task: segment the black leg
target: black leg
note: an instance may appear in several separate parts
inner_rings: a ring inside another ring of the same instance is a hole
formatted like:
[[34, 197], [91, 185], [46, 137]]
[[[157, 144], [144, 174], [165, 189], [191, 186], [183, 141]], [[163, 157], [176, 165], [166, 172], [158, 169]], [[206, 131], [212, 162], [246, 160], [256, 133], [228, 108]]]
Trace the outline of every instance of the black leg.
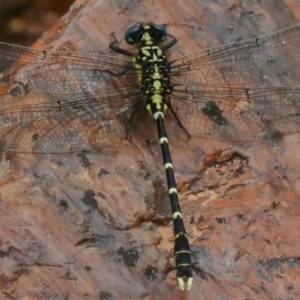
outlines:
[[[132, 63], [128, 63], [128, 64], [122, 67], [118, 72], [118, 73], [113, 72], [110, 70], [106, 69], [100, 70], [102, 69], [95, 69], [94, 72], [96, 75], [97, 71], [102, 72], [106, 72], [110, 74], [115, 77], [121, 77], [127, 73], [127, 72], [133, 68], [133, 67]], [[113, 40], [109, 45], [109, 46], [112, 50], [127, 56], [133, 56], [133, 54], [132, 53], [117, 46], [115, 45], [119, 42], [118, 41], [115, 36], [114, 33], [111, 33], [111, 38], [112, 36]]]
[[115, 73], [110, 70], [106, 69], [95, 69], [94, 71], [94, 75], [97, 71], [102, 72], [106, 72], [110, 74], [115, 77], [121, 77], [126, 74], [129, 70], [133, 69], [133, 65], [132, 63], [128, 63], [128, 64], [122, 67], [118, 72], [119, 73]]
[[167, 100], [166, 103], [171, 112], [175, 118], [179, 126], [183, 129], [186, 134], [187, 134], [188, 138], [190, 138], [190, 134], [189, 133], [183, 125], [180, 120], [173, 108], [170, 101], [170, 100], [169, 96], [166, 100]]
[[173, 39], [167, 43], [168, 44], [162, 46], [162, 50], [166, 50], [170, 48], [177, 42], [177, 38], [169, 34], [166, 35], [171, 38]]
[[113, 50], [124, 55], [131, 56], [132, 56], [134, 55], [130, 52], [117, 46], [118, 41], [115, 36], [114, 33], [111, 33], [111, 35], [114, 40], [114, 41], [109, 44], [109, 47]]

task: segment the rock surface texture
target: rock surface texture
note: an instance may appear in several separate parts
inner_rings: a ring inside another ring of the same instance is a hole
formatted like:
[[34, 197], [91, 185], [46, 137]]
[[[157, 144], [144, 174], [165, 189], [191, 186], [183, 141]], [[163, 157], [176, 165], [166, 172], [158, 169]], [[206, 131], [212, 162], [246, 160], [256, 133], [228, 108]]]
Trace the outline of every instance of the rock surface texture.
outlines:
[[[296, 133], [274, 140], [243, 143], [228, 143], [192, 137], [188, 139], [184, 132], [173, 130], [174, 119], [170, 113], [166, 117], [169, 140], [186, 228], [189, 235], [195, 271], [193, 288], [188, 292], [178, 290], [172, 257], [173, 233], [164, 170], [155, 125], [146, 113], [146, 119], [130, 130], [128, 139], [119, 144], [80, 154], [59, 154], [1, 153], [0, 169], [0, 299], [41, 299], [64, 300], [99, 299], [103, 300], [142, 299], [265, 300], [300, 300], [300, 134]], [[33, 46], [38, 49], [89, 52], [119, 56], [109, 48], [110, 34], [114, 32], [122, 48], [133, 50], [124, 41], [124, 32], [131, 24], [151, 22], [167, 25], [168, 32], [177, 37], [178, 43], [166, 52], [171, 60], [201, 49], [261, 36], [296, 24], [300, 22], [300, 4], [291, 0], [263, 1], [256, 0], [248, 1], [227, 0], [221, 1], [192, 0], [186, 1], [147, 1], [127, 0], [119, 1], [81, 0], [74, 3], [68, 12]], [[295, 77], [295, 86], [300, 85]]]

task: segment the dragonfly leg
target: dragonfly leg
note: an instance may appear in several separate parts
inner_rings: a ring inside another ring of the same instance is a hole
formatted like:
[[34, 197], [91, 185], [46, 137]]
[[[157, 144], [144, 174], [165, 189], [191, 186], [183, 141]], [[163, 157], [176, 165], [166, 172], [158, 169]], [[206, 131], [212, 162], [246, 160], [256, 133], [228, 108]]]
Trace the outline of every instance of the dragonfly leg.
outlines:
[[166, 50], [170, 48], [175, 44], [176, 44], [177, 40], [178, 39], [174, 36], [169, 34], [166, 35], [171, 38], [172, 38], [171, 41], [170, 41], [166, 44], [161, 47], [163, 49], [161, 50]]
[[132, 56], [134, 55], [130, 52], [126, 50], [121, 48], [116, 45], [118, 42], [117, 38], [116, 38], [114, 33], [111, 33], [111, 37], [114, 39], [113, 42], [110, 43], [109, 46], [112, 50], [127, 56]]
[[177, 122], [180, 127], [181, 128], [183, 129], [186, 134], [187, 134], [188, 138], [192, 137], [191, 136], [184, 126], [183, 125], [181, 121], [178, 116], [174, 110], [172, 106], [169, 97], [166, 102], [167, 105], [169, 109], [175, 118]]

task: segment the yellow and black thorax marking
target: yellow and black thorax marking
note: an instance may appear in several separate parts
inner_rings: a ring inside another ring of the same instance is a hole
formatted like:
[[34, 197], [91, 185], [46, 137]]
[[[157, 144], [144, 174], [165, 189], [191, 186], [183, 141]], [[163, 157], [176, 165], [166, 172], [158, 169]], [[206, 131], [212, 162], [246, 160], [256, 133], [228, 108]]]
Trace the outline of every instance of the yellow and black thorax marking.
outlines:
[[141, 35], [139, 44], [137, 45], [138, 49], [137, 55], [132, 59], [136, 70], [137, 76], [141, 91], [147, 96], [147, 101], [146, 108], [153, 114], [159, 111], [163, 113], [168, 108], [164, 100], [166, 95], [171, 93], [173, 87], [169, 78], [170, 65], [165, 56], [162, 49], [157, 45], [161, 40], [157, 41], [151, 32], [152, 28], [148, 25], [141, 26]]

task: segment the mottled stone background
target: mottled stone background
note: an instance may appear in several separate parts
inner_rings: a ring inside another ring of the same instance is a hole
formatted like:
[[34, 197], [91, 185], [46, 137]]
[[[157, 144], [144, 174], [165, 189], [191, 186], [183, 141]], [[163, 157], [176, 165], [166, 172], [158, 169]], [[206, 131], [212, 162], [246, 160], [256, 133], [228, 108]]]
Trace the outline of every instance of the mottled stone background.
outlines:
[[[109, 147], [78, 155], [44, 155], [1, 153], [0, 169], [0, 299], [79, 299], [137, 299], [284, 300], [300, 300], [300, 134], [287, 135], [280, 140], [233, 144], [196, 138], [187, 139], [185, 134], [171, 129], [172, 116], [167, 116], [169, 139], [186, 227], [189, 234], [196, 271], [193, 289], [187, 293], [178, 290], [172, 262], [173, 233], [163, 165], [155, 127], [150, 117], [130, 132], [130, 138], [118, 146]], [[114, 32], [124, 48], [131, 49], [123, 42], [125, 28], [137, 22], [152, 22], [166, 24], [169, 32], [178, 38], [178, 43], [167, 52], [172, 59], [200, 49], [260, 36], [299, 23], [300, 15], [300, 1], [282, 0], [239, 0], [131, 1], [78, 0], [70, 7], [69, 11], [52, 26], [34, 46], [39, 49], [79, 51], [115, 55], [109, 48], [110, 34]], [[299, 79], [295, 77], [295, 85], [299, 85]]]

